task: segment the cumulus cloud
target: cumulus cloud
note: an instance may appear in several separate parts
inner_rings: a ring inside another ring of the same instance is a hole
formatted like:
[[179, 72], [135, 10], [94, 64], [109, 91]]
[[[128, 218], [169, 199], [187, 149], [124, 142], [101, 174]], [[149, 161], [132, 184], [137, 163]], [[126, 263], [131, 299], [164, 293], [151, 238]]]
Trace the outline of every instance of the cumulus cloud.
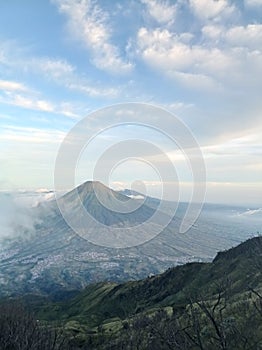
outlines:
[[159, 28], [151, 30], [144, 27], [139, 30], [137, 37], [138, 47], [139, 52], [144, 60], [149, 64], [161, 69], [168, 70], [176, 70], [183, 69], [191, 65], [192, 61], [191, 51], [189, 46], [185, 44], [180, 40], [179, 36], [173, 33], [166, 29], [159, 29]]
[[203, 26], [201, 31], [202, 31], [204, 38], [206, 38], [209, 40], [218, 40], [220, 39], [222, 34], [223, 34], [224, 29], [222, 26], [209, 24], [204, 26]]
[[109, 24], [108, 15], [98, 4], [90, 0], [84, 0], [80, 1], [72, 0], [52, 0], [57, 6], [60, 12], [64, 14], [68, 17], [68, 25], [71, 33], [85, 45], [91, 53], [93, 62], [96, 67], [100, 69], [114, 73], [128, 73], [133, 67], [131, 63], [122, 58], [118, 47], [111, 42], [112, 38], [111, 34], [112, 30]]
[[191, 45], [183, 42], [183, 37], [175, 34], [167, 30], [156, 29], [152, 30], [145, 28], [141, 28], [138, 33], [138, 39], [139, 53], [146, 63], [163, 72], [168, 76], [181, 82], [188, 87], [207, 88], [213, 87], [217, 84], [215, 80], [220, 77], [222, 72], [230, 70], [234, 65], [234, 61], [222, 51], [216, 48], [209, 48], [198, 45]]
[[[232, 94], [234, 91], [243, 94], [247, 88], [249, 93], [253, 91], [253, 98], [256, 98], [258, 90], [262, 88], [262, 81], [254, 78], [262, 75], [262, 25], [257, 23], [242, 25], [236, 25], [239, 10], [230, 2], [226, 0], [190, 0], [188, 4], [195, 17], [192, 29], [188, 25], [189, 32], [184, 32], [176, 26], [149, 27], [143, 26], [137, 31], [136, 46], [136, 53], [147, 65], [162, 73], [167, 77], [178, 82], [186, 88], [213, 92], [218, 91]], [[177, 3], [180, 12], [187, 12], [181, 7], [181, 3]], [[234, 20], [228, 21], [229, 16], [233, 16]]]
[[189, 1], [191, 9], [194, 14], [201, 19], [206, 20], [218, 20], [223, 19], [232, 15], [236, 11], [235, 7], [226, 0], [191, 0]]
[[[189, 32], [184, 32], [185, 27], [177, 24], [170, 26], [143, 26], [138, 30], [135, 47], [137, 56], [154, 70], [162, 73], [171, 80], [177, 82], [187, 89], [200, 90], [213, 94], [218, 92], [231, 95], [235, 93], [240, 94], [249, 93], [253, 100], [258, 100], [258, 92], [262, 87], [262, 81], [254, 78], [262, 75], [262, 25], [257, 23], [235, 24], [241, 22], [239, 15], [240, 8], [228, 0], [189, 0], [183, 7], [180, 1], [176, 3], [177, 9], [188, 21], [188, 8], [194, 15], [193, 21], [186, 27]], [[152, 7], [156, 2], [150, 2]], [[143, 0], [146, 4], [148, 0]]]
[[228, 29], [222, 25], [209, 24], [202, 27], [202, 37], [197, 39], [192, 35], [190, 40], [190, 34], [185, 36], [186, 33], [177, 33], [169, 29], [159, 28], [151, 29], [144, 27], [140, 28], [137, 34], [137, 53], [144, 61], [147, 64], [153, 68], [163, 72], [169, 78], [174, 79], [186, 86], [195, 89], [219, 89], [223, 88], [228, 89], [235, 87], [243, 90], [246, 86], [257, 88], [261, 81], [254, 80], [252, 76], [257, 76], [262, 74], [262, 25], [258, 24], [252, 24], [245, 26], [232, 26]]
[[262, 24], [250, 24], [245, 27], [243, 26], [236, 26], [231, 28], [225, 33], [225, 37], [228, 42], [229, 43], [234, 46], [243, 47], [249, 47], [247, 48], [258, 50], [259, 48], [262, 52]]
[[175, 19], [177, 8], [176, 10], [176, 5], [171, 5], [170, 2], [161, 0], [141, 0], [142, 4], [146, 5], [147, 12], [157, 23], [162, 24], [167, 24], [169, 25], [173, 23]]

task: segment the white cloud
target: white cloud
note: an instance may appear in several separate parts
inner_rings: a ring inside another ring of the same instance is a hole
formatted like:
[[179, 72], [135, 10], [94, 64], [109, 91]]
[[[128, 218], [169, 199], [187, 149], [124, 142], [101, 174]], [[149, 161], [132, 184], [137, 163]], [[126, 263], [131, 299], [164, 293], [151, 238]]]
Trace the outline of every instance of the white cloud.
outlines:
[[26, 205], [22, 205], [16, 202], [14, 197], [10, 194], [4, 193], [0, 193], [0, 222], [1, 228], [0, 237], [0, 241], [2, 244], [2, 240], [19, 237], [21, 239], [28, 239], [35, 231], [34, 225], [39, 222], [38, 218], [32, 213]]
[[[98, 82], [93, 83], [84, 75], [79, 74], [76, 67], [65, 59], [49, 57], [28, 57], [28, 52], [25, 53], [26, 50], [11, 42], [4, 45], [0, 46], [0, 65], [1, 63], [1, 53], [3, 57], [4, 70], [7, 66], [14, 77], [18, 71], [19, 74], [24, 73], [29, 77], [35, 74], [40, 75], [48, 81], [52, 81], [66, 89], [77, 91], [91, 97], [115, 97], [119, 95], [120, 90], [117, 88], [108, 87], [97, 83]], [[30, 90], [24, 84], [10, 80], [0, 80], [0, 90], [11, 91], [17, 91], [24, 92]]]
[[137, 38], [139, 52], [147, 63], [153, 66], [163, 67], [163, 69], [167, 69], [171, 70], [178, 69], [183, 69], [191, 65], [192, 61], [191, 51], [189, 46], [180, 41], [178, 36], [173, 34], [166, 29], [161, 30], [161, 29], [150, 30], [146, 28], [140, 28]]
[[109, 97], [114, 98], [112, 97], [117, 97], [119, 93], [119, 90], [116, 88], [106, 88], [101, 87], [91, 86], [89, 84], [85, 84], [83, 80], [82, 82], [78, 82], [74, 83], [75, 82], [69, 82], [67, 85], [68, 88], [74, 90], [81, 92], [89, 96], [94, 97]]
[[245, 6], [249, 7], [253, 7], [262, 6], [262, 0], [246, 0], [244, 1], [245, 5]]
[[175, 5], [171, 5], [168, 1], [158, 0], [141, 0], [142, 3], [146, 5], [148, 13], [157, 23], [162, 24], [171, 24], [174, 22], [176, 14], [176, 7]]
[[36, 189], [35, 192], [38, 193], [50, 193], [50, 189], [44, 188], [38, 188], [40, 189]]
[[75, 67], [73, 66], [65, 60], [58, 59], [44, 58], [40, 57], [42, 58], [35, 58], [28, 62], [28, 69], [32, 69], [32, 67], [35, 69], [40, 70], [45, 74], [55, 80], [58, 80], [65, 77], [69, 77], [74, 73], [75, 69]]
[[227, 0], [189, 0], [190, 6], [194, 14], [201, 19], [206, 20], [219, 20], [223, 18], [227, 17], [233, 14], [236, 10], [234, 6], [230, 4]]
[[225, 37], [228, 42], [233, 46], [246, 47], [253, 49], [260, 50], [262, 53], [262, 24], [250, 24], [245, 27], [243, 26], [236, 26], [231, 28], [226, 32]]
[[207, 25], [202, 28], [202, 32], [204, 36], [205, 37], [210, 40], [216, 40], [220, 39], [222, 32], [223, 34], [224, 29], [223, 27], [215, 25]]
[[140, 28], [137, 35], [137, 53], [149, 66], [162, 72], [168, 77], [177, 81], [188, 87], [199, 89], [200, 88], [208, 89], [213, 88], [228, 90], [233, 87], [238, 89], [238, 91], [244, 91], [247, 87], [260, 88], [262, 81], [258, 79], [254, 79], [254, 76], [261, 76], [262, 72], [262, 25], [237, 26], [227, 29], [222, 26], [209, 25], [202, 28], [203, 37], [199, 39], [199, 43], [194, 40], [185, 43], [183, 34], [177, 34], [167, 29], [155, 28], [157, 29]]
[[0, 90], [6, 91], [27, 91], [28, 89], [24, 84], [17, 82], [14, 81], [0, 80]]
[[178, 72], [171, 72], [169, 76], [173, 77], [183, 85], [191, 89], [193, 89], [200, 90], [198, 89], [207, 90], [213, 90], [220, 87], [219, 86], [219, 85], [215, 80], [208, 76], [203, 74], [190, 73]]
[[80, 115], [74, 111], [78, 109], [69, 102], [54, 103], [43, 99], [36, 98], [32, 93], [25, 94], [15, 93], [8, 93], [3, 96], [0, 95], [0, 102], [4, 104], [12, 105], [26, 109], [38, 111], [63, 115], [72, 119], [79, 119]]
[[207, 158], [225, 156], [231, 155], [234, 156], [238, 155], [242, 157], [243, 156], [248, 156], [252, 155], [256, 156], [258, 155], [262, 155], [262, 148], [261, 144], [262, 132], [261, 126], [258, 126], [258, 129], [256, 131], [252, 130], [248, 132], [245, 132], [245, 134], [238, 137], [231, 138], [224, 141], [220, 143], [213, 145], [202, 147], [202, 151], [205, 157]]
[[29, 127], [25, 127], [10, 125], [1, 125], [0, 141], [5, 141], [18, 142], [21, 146], [21, 143], [48, 144], [56, 144], [61, 142], [64, 138], [66, 134], [62, 131], [50, 129], [45, 129]]
[[[162, 104], [161, 106], [165, 107], [164, 108], [173, 112], [181, 112], [181, 111], [189, 109], [194, 108], [194, 104], [187, 103], [180, 101], [176, 101], [168, 104]], [[160, 104], [156, 102], [155, 104], [157, 105], [161, 105]]]
[[92, 55], [92, 60], [95, 66], [100, 69], [114, 73], [128, 73], [133, 67], [131, 63], [126, 61], [122, 58], [118, 47], [111, 43], [111, 28], [108, 22], [108, 14], [104, 11], [101, 8], [98, 4], [90, 0], [85, 0], [79, 1], [73, 0], [52, 0], [57, 5], [60, 12], [67, 15], [69, 20], [68, 24], [71, 32], [80, 40], [81, 40], [90, 51]]
[[138, 33], [138, 52], [142, 57], [146, 63], [156, 68], [165, 72], [167, 76], [174, 78], [187, 86], [209, 88], [218, 85], [215, 80], [221, 77], [221, 73], [230, 70], [234, 65], [234, 60], [219, 49], [215, 48], [210, 48], [198, 45], [191, 45], [183, 42], [179, 36], [167, 30], [156, 29], [154, 30], [149, 30], [145, 28], [141, 28]]
[[140, 200], [141, 199], [145, 199], [145, 196], [141, 195], [128, 195], [129, 198], [134, 199]]
[[75, 112], [75, 111], [77, 108], [73, 106], [72, 105], [71, 103], [67, 102], [62, 102], [57, 108], [57, 113], [58, 113], [73, 119], [80, 119], [80, 115]]
[[33, 102], [32, 108], [38, 109], [42, 111], [48, 112], [52, 112], [54, 111], [54, 107], [50, 102], [43, 100], [37, 100]]
[[41, 57], [39, 58], [35, 58], [28, 62], [29, 63], [24, 63], [27, 67], [28, 70], [35, 70], [36, 72], [40, 72], [45, 75], [46, 78], [54, 81], [58, 84], [69, 89], [84, 93], [85, 94], [92, 97], [113, 97], [117, 96], [119, 92], [116, 88], [108, 88], [104, 87], [96, 86], [92, 84], [84, 77], [79, 76], [76, 71], [76, 67], [75, 67], [65, 60], [58, 59], [54, 59], [47, 57], [45, 58]]
[[0, 98], [0, 102], [8, 104], [28, 109], [37, 110], [45, 112], [54, 112], [55, 110], [54, 105], [47, 101], [41, 99], [37, 99], [19, 94], [9, 94], [8, 96]]

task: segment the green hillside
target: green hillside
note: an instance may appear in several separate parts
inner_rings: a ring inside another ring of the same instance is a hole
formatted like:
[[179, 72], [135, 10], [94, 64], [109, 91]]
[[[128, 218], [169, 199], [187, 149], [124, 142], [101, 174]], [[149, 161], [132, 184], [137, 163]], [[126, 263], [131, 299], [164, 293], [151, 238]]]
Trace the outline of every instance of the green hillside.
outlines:
[[[127, 343], [131, 337], [126, 334], [133, 333], [132, 337], [138, 340], [138, 333], [142, 345], [149, 336], [154, 337], [152, 333], [156, 326], [161, 327], [164, 339], [164, 329], [179, 327], [182, 345], [187, 343], [188, 348], [202, 348], [199, 344], [193, 344], [197, 337], [196, 314], [201, 332], [203, 327], [206, 333], [201, 336], [206, 344], [202, 349], [252, 349], [260, 349], [262, 333], [262, 275], [262, 237], [257, 237], [249, 240], [232, 249], [218, 254], [212, 263], [190, 263], [167, 270], [165, 273], [139, 281], [128, 282], [123, 284], [103, 283], [91, 285], [72, 299], [57, 303], [37, 301], [33, 307], [39, 319], [51, 323], [59, 323], [78, 346], [89, 343], [89, 348], [105, 349], [110, 339], [111, 348], [118, 348], [120, 343], [126, 341], [126, 348], [136, 349]], [[217, 339], [221, 337], [226, 339], [227, 335], [224, 331], [218, 337], [215, 324], [210, 315], [214, 317], [218, 324], [218, 328], [227, 329], [230, 335], [230, 347], [222, 346]], [[233, 346], [234, 334], [248, 332], [252, 338]], [[148, 349], [147, 345], [143, 345], [142, 349]], [[208, 343], [209, 335], [212, 342]], [[177, 349], [173, 344], [171, 348]], [[194, 337], [190, 340], [190, 334]], [[248, 346], [244, 346], [245, 341]]]

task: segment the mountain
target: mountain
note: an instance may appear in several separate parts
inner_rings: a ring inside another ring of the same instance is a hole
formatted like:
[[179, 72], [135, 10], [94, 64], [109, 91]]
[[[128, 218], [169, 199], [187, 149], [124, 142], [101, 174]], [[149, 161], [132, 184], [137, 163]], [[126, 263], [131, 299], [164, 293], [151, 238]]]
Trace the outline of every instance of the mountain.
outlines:
[[125, 195], [115, 191], [109, 188], [97, 181], [88, 181], [65, 195], [59, 200], [60, 204], [64, 205], [68, 204], [69, 209], [73, 216], [79, 216], [79, 205], [82, 204], [86, 211], [97, 221], [107, 226], [121, 226], [124, 224], [133, 226], [137, 224], [142, 223], [150, 218], [155, 210], [145, 205], [143, 205], [137, 208], [136, 201]]
[[[227, 349], [241, 349], [248, 348], [259, 349], [258, 343], [262, 344], [262, 242], [262, 236], [250, 239], [234, 248], [219, 253], [211, 263], [189, 263], [169, 269], [162, 274], [138, 281], [131, 281], [123, 284], [107, 283], [102, 283], [91, 285], [73, 298], [59, 303], [49, 303], [45, 301], [38, 301], [32, 306], [32, 297], [30, 301], [31, 305], [41, 320], [58, 322], [67, 330], [68, 334], [79, 340], [84, 341], [97, 338], [99, 333], [103, 340], [99, 345], [91, 342], [90, 348], [103, 349], [109, 349], [112, 344], [123, 344], [124, 334], [133, 329], [133, 337], [140, 337], [140, 342], [150, 337], [166, 337], [164, 344], [170, 339], [163, 329], [172, 326], [173, 333], [178, 324], [181, 328], [179, 333], [183, 333], [182, 329], [190, 329], [191, 335], [195, 332], [196, 322], [194, 318], [198, 317], [198, 327], [203, 327], [203, 333], [197, 334], [206, 342], [210, 341], [210, 336], [214, 331], [214, 327], [221, 331], [214, 344], [203, 347], [205, 349], [220, 349], [219, 337], [226, 339], [228, 345]], [[184, 349], [198, 349], [191, 342], [191, 346], [180, 347]], [[153, 333], [162, 323], [161, 334]], [[182, 328], [183, 322], [187, 322], [187, 328]], [[222, 336], [223, 326], [227, 332]], [[232, 330], [229, 322], [234, 322]], [[237, 333], [242, 329], [242, 337]], [[192, 310], [192, 301], [195, 306]], [[192, 340], [191, 336], [188, 341]]]
[[[140, 194], [127, 192], [121, 193], [112, 190], [100, 183], [88, 181], [61, 197], [58, 202], [54, 201], [46, 202], [33, 209], [33, 214], [38, 218], [34, 232], [27, 234], [25, 240], [20, 236], [6, 245], [1, 247], [0, 254], [0, 295], [17, 295], [27, 293], [33, 293], [62, 298], [62, 296], [83, 288], [92, 283], [103, 281], [122, 282], [128, 280], [135, 280], [160, 273], [170, 267], [188, 262], [196, 261], [200, 262], [211, 261], [218, 251], [232, 247], [249, 237], [253, 233], [260, 230], [260, 222], [249, 221], [238, 215], [239, 208], [222, 206], [206, 205], [196, 224], [186, 234], [179, 234], [179, 227], [187, 207], [187, 203], [181, 203], [178, 207], [175, 217], [170, 217], [174, 203], [170, 202], [161, 202], [157, 198], [144, 197]], [[68, 224], [60, 211], [59, 206], [64, 208], [79, 230], [77, 235]], [[161, 209], [156, 217], [154, 214], [161, 203]], [[137, 243], [141, 243], [141, 237], [146, 243], [131, 246]], [[148, 222], [147, 226], [143, 226], [143, 222]], [[127, 248], [120, 248], [122, 243]], [[160, 227], [162, 231], [156, 235]], [[162, 225], [169, 221], [169, 225]]]

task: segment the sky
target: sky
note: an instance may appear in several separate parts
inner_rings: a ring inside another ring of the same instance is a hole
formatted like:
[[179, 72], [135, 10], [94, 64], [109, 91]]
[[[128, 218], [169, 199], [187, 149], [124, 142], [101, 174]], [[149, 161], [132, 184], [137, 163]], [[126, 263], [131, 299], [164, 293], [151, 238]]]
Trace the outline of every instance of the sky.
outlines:
[[[202, 152], [206, 167], [206, 201], [262, 206], [262, 47], [262, 0], [123, 0], [119, 1], [93, 0], [13, 0], [0, 2], [0, 190], [37, 189], [54, 189], [54, 170], [57, 153], [61, 144], [68, 133], [81, 119], [102, 108], [116, 104], [134, 102], [150, 104], [161, 107], [173, 114], [185, 124], [197, 141]], [[163, 148], [177, 168], [183, 201], [191, 197], [192, 181], [184, 159], [161, 134], [135, 127], [110, 130], [99, 136], [82, 155], [77, 183], [92, 178], [92, 169], [101, 152], [117, 142], [129, 137], [145, 139]], [[118, 164], [113, 170], [110, 182], [113, 188], [127, 188], [134, 180], [142, 180], [146, 184], [148, 193], [157, 193], [161, 187], [159, 175], [149, 163], [135, 159]]]

